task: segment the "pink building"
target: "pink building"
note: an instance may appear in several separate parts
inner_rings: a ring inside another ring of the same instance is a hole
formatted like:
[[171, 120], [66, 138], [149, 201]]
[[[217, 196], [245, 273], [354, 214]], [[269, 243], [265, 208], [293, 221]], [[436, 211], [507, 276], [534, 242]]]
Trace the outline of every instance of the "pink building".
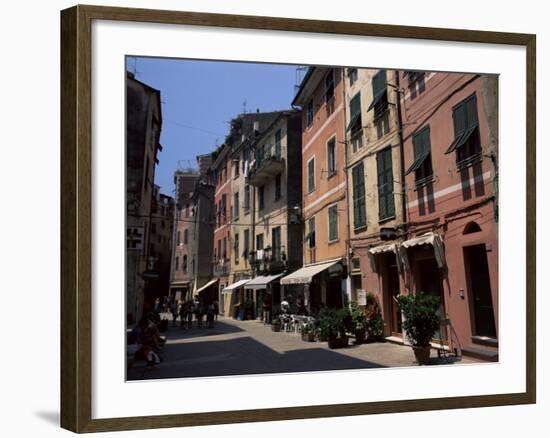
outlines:
[[404, 262], [404, 289], [410, 293], [422, 292], [438, 296], [442, 300], [441, 313], [453, 326], [442, 329], [444, 342], [454, 349], [460, 345], [464, 353], [490, 360], [498, 360], [498, 195], [497, 191], [498, 149], [498, 80], [496, 76], [470, 74], [406, 72], [400, 72], [400, 85], [404, 91], [401, 97], [401, 121], [403, 128], [405, 187], [407, 211], [407, 239], [401, 243], [400, 254]]

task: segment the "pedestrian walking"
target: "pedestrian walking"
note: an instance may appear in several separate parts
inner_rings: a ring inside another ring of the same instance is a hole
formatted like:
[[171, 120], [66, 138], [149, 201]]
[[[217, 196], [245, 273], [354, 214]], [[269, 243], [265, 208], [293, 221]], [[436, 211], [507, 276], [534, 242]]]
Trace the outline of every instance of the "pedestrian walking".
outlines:
[[192, 322], [194, 310], [194, 304], [191, 302], [190, 301], [186, 307], [187, 323], [187, 328], [190, 329], [192, 328]]
[[171, 302], [171, 306], [170, 311], [171, 311], [173, 320], [172, 321], [172, 326], [176, 326], [177, 322], [178, 312], [179, 311], [178, 307], [179, 307], [178, 303], [174, 300]]
[[207, 322], [208, 328], [212, 328], [214, 327], [214, 323], [215, 311], [214, 304], [210, 304], [207, 309], [206, 315], [207, 317]]
[[218, 320], [219, 310], [219, 304], [218, 300], [216, 300], [213, 302], [214, 310], [214, 316], [215, 320]]

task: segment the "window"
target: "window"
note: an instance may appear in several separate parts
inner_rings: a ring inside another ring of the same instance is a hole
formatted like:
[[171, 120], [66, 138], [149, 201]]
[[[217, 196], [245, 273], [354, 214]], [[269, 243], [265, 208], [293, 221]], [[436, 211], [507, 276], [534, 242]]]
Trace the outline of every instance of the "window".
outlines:
[[413, 138], [414, 158], [413, 164], [409, 168], [406, 173], [406, 175], [414, 171], [415, 173], [415, 180], [417, 184], [421, 184], [434, 175], [433, 174], [431, 155], [430, 128], [427, 126], [414, 134]]
[[353, 153], [357, 152], [363, 145], [363, 137], [361, 132], [359, 132], [351, 138], [352, 149]]
[[258, 234], [256, 237], [256, 250], [263, 250], [263, 244], [264, 246], [263, 238], [263, 234]]
[[222, 255], [224, 260], [226, 260], [227, 256], [227, 239], [225, 236], [223, 239], [223, 251]]
[[315, 190], [315, 158], [312, 158], [308, 161], [307, 166], [307, 172], [308, 176], [307, 185], [307, 192], [310, 193]]
[[387, 90], [387, 85], [386, 70], [380, 70], [372, 79], [373, 99], [367, 111], [374, 109], [375, 118], [381, 117], [388, 107]]
[[187, 267], [188, 269], [187, 262], [187, 255], [184, 255], [183, 258], [182, 268], [183, 272], [187, 272]]
[[244, 245], [243, 252], [243, 256], [246, 260], [248, 258], [248, 254], [250, 249], [250, 233], [248, 229], [247, 229], [245, 230], [244, 231], [244, 240], [243, 247]]
[[217, 252], [218, 254], [218, 258], [222, 258], [222, 243], [221, 239], [218, 239], [218, 248]]
[[348, 72], [349, 84], [351, 86], [357, 81], [358, 77], [358, 72], [357, 68], [348, 68]]
[[306, 108], [306, 125], [308, 128], [312, 126], [313, 122], [313, 101], [312, 99], [308, 101]]
[[379, 206], [379, 220], [384, 220], [393, 217], [395, 214], [393, 180], [392, 157], [392, 148], [390, 146], [377, 153], [378, 188]]
[[481, 149], [478, 125], [477, 102], [476, 95], [474, 94], [457, 105], [453, 109], [453, 120], [455, 137], [453, 141], [446, 151], [446, 155], [456, 150], [456, 162], [460, 163], [480, 156]]
[[185, 209], [185, 217], [189, 217], [189, 204], [186, 204]]
[[316, 244], [315, 237], [315, 218], [314, 216], [308, 219], [308, 232], [306, 236], [306, 237], [307, 242], [308, 240], [309, 248], [314, 248]]
[[234, 178], [236, 178], [239, 176], [240, 172], [240, 160], [237, 158], [233, 160], [234, 174]]
[[336, 173], [336, 137], [332, 137], [327, 144], [327, 160], [328, 172], [329, 176], [330, 176]]
[[416, 98], [417, 96], [425, 91], [425, 72], [419, 72], [409, 71], [404, 74], [408, 79], [408, 86], [411, 100]]
[[235, 264], [238, 264], [239, 262], [240, 255], [239, 252], [239, 235], [237, 232], [234, 237], [234, 250], [235, 260]]
[[226, 194], [224, 194], [222, 195], [221, 204], [221, 215], [223, 219], [224, 224], [225, 223], [227, 219], [226, 212]]
[[333, 99], [334, 95], [334, 70], [332, 69], [331, 68], [325, 77], [325, 101], [327, 104]]
[[234, 219], [238, 219], [239, 215], [239, 193], [237, 192], [238, 193], [234, 193], [234, 206], [233, 217]]
[[281, 227], [276, 227], [272, 229], [272, 255], [274, 260], [276, 261], [280, 261], [281, 257]]
[[179, 268], [179, 258], [180, 257], [176, 256], [175, 261], [175, 270], [178, 270]]
[[364, 163], [361, 162], [352, 168], [353, 199], [354, 230], [357, 230], [366, 226], [367, 225], [366, 214], [365, 182], [364, 173]]
[[259, 210], [262, 210], [264, 207], [264, 186], [260, 186], [258, 189], [258, 206]]
[[338, 204], [334, 204], [328, 208], [329, 230], [329, 242], [337, 241], [338, 237]]
[[281, 174], [277, 174], [275, 180], [275, 199], [276, 201], [280, 199], [281, 197]]
[[244, 190], [244, 203], [243, 208], [246, 210], [244, 211], [248, 211], [250, 207], [250, 187], [249, 185], [245, 185]]
[[349, 108], [350, 116], [350, 121], [347, 127], [347, 131], [350, 131], [352, 135], [353, 135], [360, 131], [362, 127], [361, 112], [361, 105], [360, 101], [361, 95], [359, 91], [350, 101], [350, 110]]
[[385, 111], [382, 115], [375, 120], [376, 129], [377, 133], [377, 139], [379, 139], [380, 140], [383, 136], [388, 134], [389, 132], [389, 112]]
[[181, 236], [180, 231], [177, 231], [177, 245], [181, 245]]
[[184, 235], [183, 239], [185, 245], [186, 244], [188, 243], [188, 229], [185, 229], [184, 231]]
[[281, 160], [281, 131], [279, 128], [275, 133], [275, 157], [277, 160]]

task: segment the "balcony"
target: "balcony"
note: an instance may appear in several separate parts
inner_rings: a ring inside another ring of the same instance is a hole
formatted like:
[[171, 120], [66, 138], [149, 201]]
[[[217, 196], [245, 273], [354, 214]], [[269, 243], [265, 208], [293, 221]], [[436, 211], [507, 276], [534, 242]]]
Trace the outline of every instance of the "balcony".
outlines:
[[268, 246], [264, 250], [251, 251], [250, 255], [249, 262], [258, 272], [269, 273], [277, 273], [283, 270], [287, 267], [287, 258], [285, 246], [281, 246], [277, 248], [272, 248]]
[[285, 165], [284, 160], [282, 157], [282, 147], [279, 143], [278, 145], [266, 145], [263, 147], [256, 150], [256, 158], [251, 164], [247, 174], [248, 184], [255, 186], [261, 186], [284, 170]]
[[219, 261], [215, 261], [214, 263], [213, 270], [213, 275], [217, 277], [230, 275], [229, 274], [229, 269], [230, 265], [228, 261], [221, 259]]

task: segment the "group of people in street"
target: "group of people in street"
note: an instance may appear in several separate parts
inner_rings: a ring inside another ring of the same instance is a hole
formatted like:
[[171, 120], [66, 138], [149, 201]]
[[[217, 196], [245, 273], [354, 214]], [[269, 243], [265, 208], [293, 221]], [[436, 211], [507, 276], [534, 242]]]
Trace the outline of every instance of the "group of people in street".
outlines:
[[172, 326], [177, 326], [179, 320], [179, 328], [190, 329], [193, 327], [193, 321], [195, 321], [197, 328], [203, 328], [205, 319], [207, 328], [214, 328], [214, 321], [218, 319], [219, 309], [217, 301], [207, 304], [202, 302], [196, 297], [192, 300], [185, 301], [181, 300], [177, 301], [172, 297], [167, 300], [162, 301], [158, 298], [158, 308], [155, 304], [155, 310], [159, 310], [165, 313], [170, 313], [172, 316]]

